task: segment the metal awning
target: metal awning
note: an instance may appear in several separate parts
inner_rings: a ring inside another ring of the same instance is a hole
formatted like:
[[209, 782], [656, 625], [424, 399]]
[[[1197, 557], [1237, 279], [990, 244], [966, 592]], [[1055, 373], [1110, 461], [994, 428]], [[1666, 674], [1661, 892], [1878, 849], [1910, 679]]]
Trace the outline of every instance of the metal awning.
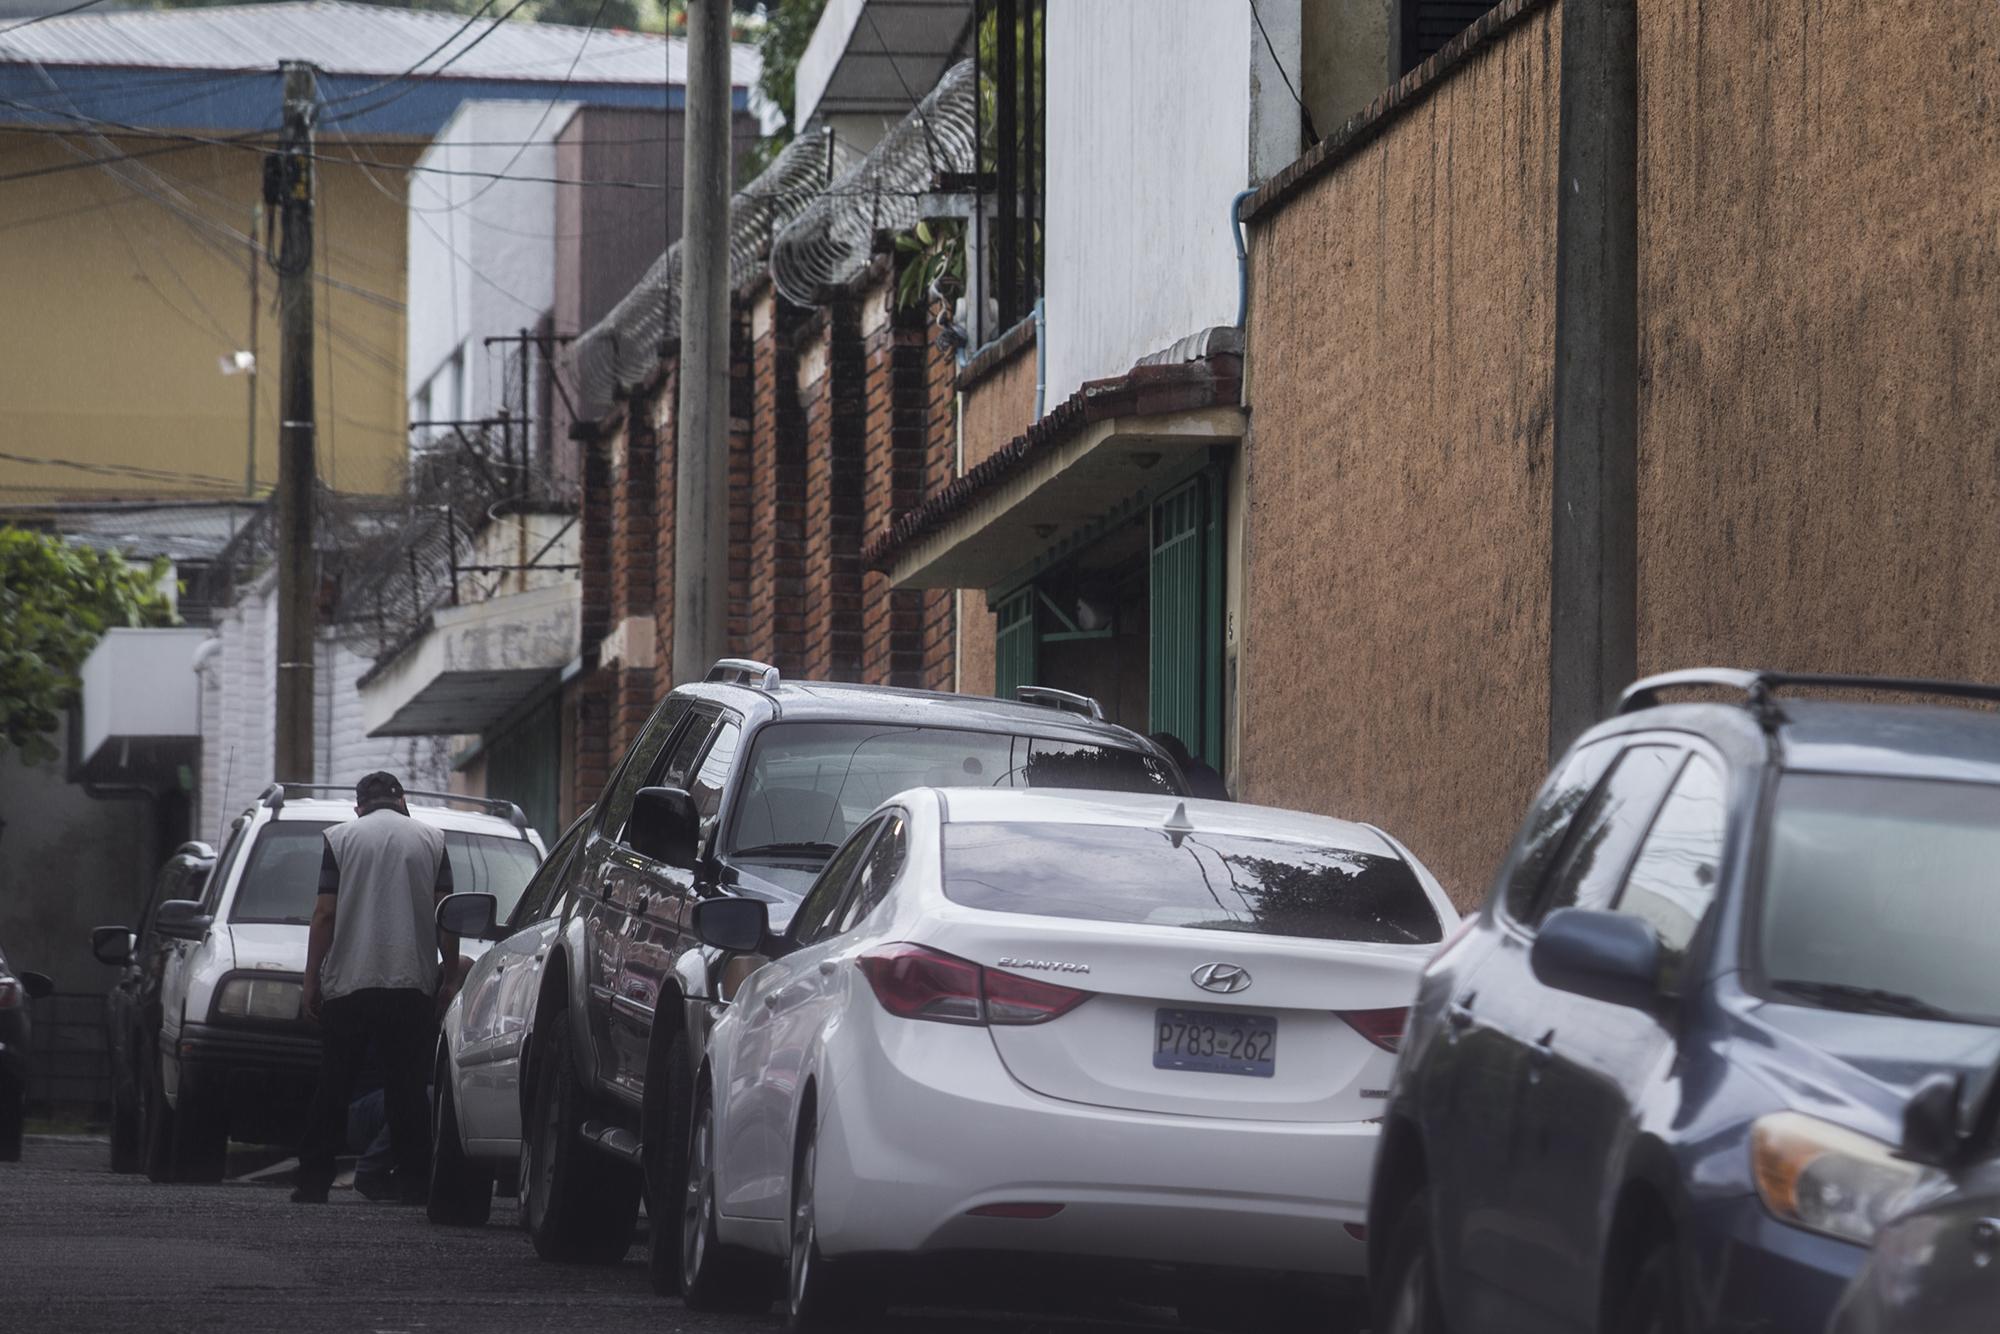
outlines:
[[798, 124], [803, 125], [816, 116], [871, 113], [901, 115], [940, 80], [974, 11], [972, 0], [830, 0], [798, 65], [795, 83]]
[[369, 736], [416, 736], [481, 733], [501, 720], [577, 656], [580, 643], [581, 584], [572, 582], [434, 612], [430, 628], [393, 658], [375, 667], [359, 684], [365, 727]]
[[996, 589], [1041, 562], [1094, 539], [1133, 512], [1135, 506], [1187, 476], [1214, 449], [1240, 443], [1247, 420], [1240, 399], [1240, 356], [1218, 353], [1196, 362], [1138, 366], [1127, 376], [1092, 382], [1024, 434], [899, 520], [866, 554], [870, 565], [888, 573], [894, 587]]
[[80, 668], [81, 696], [69, 771], [72, 780], [99, 784], [170, 785], [177, 781], [179, 767], [195, 762], [200, 742], [200, 683], [193, 671], [195, 653], [210, 635], [202, 628], [115, 628], [107, 631]]

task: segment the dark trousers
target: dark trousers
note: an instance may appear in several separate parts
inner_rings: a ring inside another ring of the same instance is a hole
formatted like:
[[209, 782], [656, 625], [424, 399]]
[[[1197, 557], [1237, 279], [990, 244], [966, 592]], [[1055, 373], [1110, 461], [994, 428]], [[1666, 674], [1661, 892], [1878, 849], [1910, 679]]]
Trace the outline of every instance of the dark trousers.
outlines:
[[335, 1158], [345, 1147], [351, 1092], [373, 1042], [382, 1070], [389, 1129], [398, 1180], [406, 1191], [420, 1191], [428, 1178], [430, 1149], [427, 1073], [434, 1038], [432, 997], [416, 989], [367, 989], [324, 1002], [321, 1009], [322, 1064], [299, 1155], [299, 1185], [311, 1189], [326, 1190], [335, 1175]]

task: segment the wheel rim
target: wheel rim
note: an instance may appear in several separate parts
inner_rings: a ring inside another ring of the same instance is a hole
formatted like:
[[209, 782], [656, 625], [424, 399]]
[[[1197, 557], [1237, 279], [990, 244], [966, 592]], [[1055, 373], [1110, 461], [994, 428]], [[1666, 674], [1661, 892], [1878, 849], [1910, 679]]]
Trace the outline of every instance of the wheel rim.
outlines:
[[689, 1282], [693, 1282], [700, 1273], [706, 1257], [708, 1224], [713, 1192], [710, 1168], [712, 1131], [709, 1110], [704, 1104], [697, 1113], [698, 1118], [690, 1146], [687, 1180], [683, 1194], [682, 1230], [683, 1267]]
[[804, 1310], [812, 1277], [811, 1273], [816, 1251], [816, 1226], [813, 1195], [814, 1170], [816, 1161], [816, 1144], [809, 1139], [801, 1155], [798, 1179], [794, 1184], [794, 1199], [790, 1256], [791, 1306], [794, 1313]]
[[560, 1059], [560, 1051], [552, 1051], [545, 1056], [539, 1084], [537, 1106], [540, 1111], [528, 1163], [524, 1164], [523, 1183], [533, 1186], [530, 1198], [525, 1203], [532, 1219], [540, 1216], [552, 1192], [556, 1141], [560, 1132], [561, 1106], [555, 1083], [555, 1062]]
[[1427, 1321], [1428, 1281], [1426, 1259], [1420, 1254], [1413, 1258], [1404, 1271], [1397, 1289], [1388, 1334], [1423, 1334]]

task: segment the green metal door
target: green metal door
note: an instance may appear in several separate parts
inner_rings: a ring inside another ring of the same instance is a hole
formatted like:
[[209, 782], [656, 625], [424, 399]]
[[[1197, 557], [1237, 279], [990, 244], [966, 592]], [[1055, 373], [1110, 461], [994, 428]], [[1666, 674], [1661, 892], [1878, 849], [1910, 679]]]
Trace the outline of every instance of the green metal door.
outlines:
[[1221, 769], [1221, 565], [1220, 518], [1214, 498], [1220, 491], [1213, 478], [1203, 475], [1154, 502], [1151, 515], [1149, 602], [1149, 730], [1170, 732], [1182, 739], [1192, 753]]
[[550, 696], [506, 732], [493, 738], [487, 745], [486, 792], [489, 796], [513, 801], [521, 807], [531, 826], [541, 834], [545, 844], [552, 844], [561, 830], [558, 820], [561, 733], [558, 696]]
[[997, 619], [995, 676], [994, 693], [1001, 698], [1012, 698], [1018, 686], [1036, 684], [1037, 648], [1034, 587], [1029, 585], [1006, 597], [995, 607]]

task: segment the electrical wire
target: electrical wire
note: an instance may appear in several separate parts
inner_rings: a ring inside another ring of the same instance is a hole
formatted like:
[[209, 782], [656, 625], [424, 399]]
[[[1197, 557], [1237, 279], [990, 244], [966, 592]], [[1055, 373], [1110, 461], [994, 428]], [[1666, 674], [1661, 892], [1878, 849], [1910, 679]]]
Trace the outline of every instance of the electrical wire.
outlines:
[[125, 475], [159, 481], [192, 481], [240, 489], [241, 478], [223, 478], [212, 475], [108, 463], [98, 463], [73, 459], [39, 457], [0, 451], [0, 460], [34, 466], [54, 467], [110, 475]]
[[81, 0], [81, 2], [50, 13], [31, 17], [0, 29], [1, 37], [48, 20], [65, 17], [105, 2], [105, 0]]
[[[399, 79], [407, 80], [402, 87], [373, 103], [346, 111], [333, 118], [334, 122], [349, 120], [377, 112], [424, 86], [495, 33], [501, 25], [527, 4], [529, 0], [516, 0], [506, 11], [497, 15], [486, 29], [435, 68], [417, 76], [414, 68], [386, 82], [392, 83]], [[339, 101], [349, 100], [344, 96]]]
[[492, 6], [495, 0], [483, 0], [482, 4], [456, 29], [440, 43], [423, 54], [405, 70], [364, 88], [326, 100], [326, 105], [335, 105], [366, 96], [397, 82], [414, 76], [423, 65], [441, 52], [460, 36], [470, 29]]
[[1308, 138], [1315, 145], [1321, 141], [1314, 125], [1310, 111], [1304, 103], [1285, 68], [1264, 25], [1255, 0], [1248, 0], [1252, 17], [1284, 85], [1297, 105], [1302, 117], [1302, 123]]

